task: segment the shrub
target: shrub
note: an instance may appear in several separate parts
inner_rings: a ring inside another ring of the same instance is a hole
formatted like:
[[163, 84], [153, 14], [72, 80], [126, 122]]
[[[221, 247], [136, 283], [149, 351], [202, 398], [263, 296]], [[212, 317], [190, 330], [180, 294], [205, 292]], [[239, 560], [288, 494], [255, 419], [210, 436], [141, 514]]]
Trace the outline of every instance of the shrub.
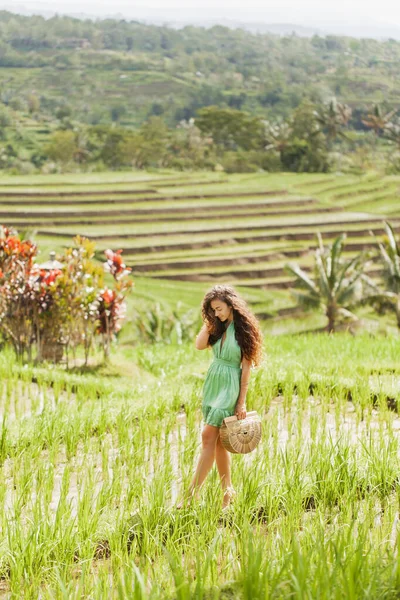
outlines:
[[[75, 351], [78, 346], [83, 346], [86, 365], [95, 335], [100, 333], [105, 357], [109, 357], [110, 345], [125, 316], [125, 297], [134, 283], [127, 277], [129, 273], [122, 260], [121, 251], [106, 250], [107, 261], [102, 267], [93, 261], [95, 245], [87, 239], [77, 236], [74, 240], [74, 246], [66, 250], [61, 262], [44, 268], [36, 263], [37, 247], [32, 241], [21, 239], [15, 230], [0, 227], [0, 330], [4, 339], [12, 344], [18, 358], [31, 360], [35, 346], [37, 359], [60, 360], [65, 347], [68, 365], [68, 349]], [[104, 287], [104, 269], [112, 275], [114, 284], [110, 287]]]

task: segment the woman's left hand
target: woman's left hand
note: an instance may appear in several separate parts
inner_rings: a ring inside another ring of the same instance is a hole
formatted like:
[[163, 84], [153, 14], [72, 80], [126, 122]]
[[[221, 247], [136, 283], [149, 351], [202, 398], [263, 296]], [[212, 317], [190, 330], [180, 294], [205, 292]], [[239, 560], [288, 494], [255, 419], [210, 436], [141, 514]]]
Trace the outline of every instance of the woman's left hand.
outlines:
[[236, 405], [235, 414], [239, 420], [247, 418], [246, 417], [246, 408], [245, 404], [239, 403]]

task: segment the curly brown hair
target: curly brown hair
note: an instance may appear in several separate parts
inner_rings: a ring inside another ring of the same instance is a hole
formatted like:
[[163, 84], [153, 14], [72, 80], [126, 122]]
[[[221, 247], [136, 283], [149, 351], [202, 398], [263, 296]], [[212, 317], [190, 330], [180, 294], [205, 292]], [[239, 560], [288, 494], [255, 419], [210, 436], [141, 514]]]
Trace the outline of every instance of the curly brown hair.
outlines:
[[226, 324], [218, 319], [215, 315], [211, 307], [212, 300], [219, 300], [224, 302], [233, 309], [233, 319], [235, 327], [235, 336], [242, 352], [242, 356], [249, 360], [252, 364], [257, 365], [261, 362], [262, 354], [262, 345], [263, 341], [262, 336], [257, 318], [252, 313], [246, 303], [238, 294], [233, 287], [224, 285], [215, 285], [205, 296], [202, 303], [202, 317], [210, 333], [209, 340], [210, 345], [215, 344], [222, 336], [226, 328]]

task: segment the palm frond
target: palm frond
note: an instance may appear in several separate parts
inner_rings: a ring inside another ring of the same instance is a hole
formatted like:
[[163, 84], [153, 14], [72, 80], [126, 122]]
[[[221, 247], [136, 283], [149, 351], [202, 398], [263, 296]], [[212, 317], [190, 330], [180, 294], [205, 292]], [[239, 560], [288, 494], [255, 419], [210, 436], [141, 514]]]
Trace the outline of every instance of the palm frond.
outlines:
[[388, 238], [389, 246], [395, 255], [399, 256], [399, 251], [392, 226], [387, 222], [385, 222], [384, 225], [386, 233]]
[[346, 236], [345, 234], [340, 234], [334, 241], [330, 250], [329, 261], [329, 269], [327, 269], [327, 275], [328, 275], [331, 292], [334, 288], [338, 273], [339, 266], [342, 249], [344, 240]]
[[310, 294], [318, 295], [318, 290], [315, 284], [305, 271], [295, 263], [287, 263], [285, 266], [285, 270], [290, 274], [296, 277], [296, 284], [300, 287], [309, 290]]
[[366, 299], [371, 296], [378, 295], [379, 295], [385, 292], [380, 288], [378, 284], [367, 275], [364, 272], [361, 277], [363, 288], [364, 293], [363, 295], [363, 299]]
[[[337, 291], [336, 299], [338, 303], [343, 303], [351, 301], [353, 299], [359, 301], [362, 296], [362, 285], [360, 286], [364, 272], [364, 266], [361, 262], [361, 255], [359, 255], [348, 262], [346, 271], [344, 272], [344, 276], [341, 287]], [[348, 270], [351, 273], [346, 277]], [[351, 267], [354, 262], [355, 267]]]
[[383, 263], [384, 270], [385, 270], [393, 276], [396, 274], [395, 271], [395, 266], [396, 266], [393, 262], [391, 257], [382, 243], [378, 243], [378, 245]]
[[318, 249], [315, 254], [315, 260], [316, 274], [318, 278], [318, 282], [321, 294], [327, 299], [331, 299], [331, 289], [329, 281], [327, 274], [327, 267], [325, 258]]
[[320, 296], [316, 296], [301, 292], [297, 290], [292, 290], [292, 293], [298, 304], [300, 306], [306, 310], [310, 310], [319, 308], [322, 305]]
[[348, 319], [354, 320], [358, 320], [358, 317], [354, 313], [347, 309], [342, 307], [339, 307], [337, 311], [340, 316], [345, 318]]
[[[356, 255], [356, 256], [343, 263], [340, 267], [338, 277], [335, 285], [334, 290], [335, 295], [340, 293], [343, 284], [346, 282], [346, 287], [351, 279], [352, 270], [356, 274], [363, 272], [363, 267], [360, 271], [360, 265], [362, 265], [362, 255]], [[350, 278], [348, 277], [350, 273]]]

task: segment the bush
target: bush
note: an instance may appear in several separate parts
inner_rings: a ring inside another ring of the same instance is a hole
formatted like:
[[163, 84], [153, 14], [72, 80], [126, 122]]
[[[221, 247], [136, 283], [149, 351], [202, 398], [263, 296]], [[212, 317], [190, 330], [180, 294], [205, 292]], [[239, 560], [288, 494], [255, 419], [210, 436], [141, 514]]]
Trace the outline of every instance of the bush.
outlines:
[[281, 152], [281, 161], [285, 170], [296, 172], [328, 172], [329, 168], [328, 156], [325, 148], [316, 143], [314, 144], [305, 139], [294, 138]]
[[282, 170], [282, 165], [279, 153], [275, 151], [271, 150], [271, 151], [259, 153], [259, 161], [260, 166], [264, 171], [271, 172], [278, 172]]
[[351, 172], [354, 166], [351, 159], [348, 155], [345, 155], [340, 152], [332, 152], [328, 154], [329, 170], [335, 172], [347, 173]]
[[[129, 271], [122, 262], [121, 251], [106, 250], [107, 260], [103, 268], [93, 262], [94, 244], [88, 240], [77, 236], [74, 240], [74, 247], [67, 249], [61, 263], [54, 262], [46, 267], [36, 264], [37, 246], [29, 240], [21, 239], [15, 230], [0, 227], [0, 331], [4, 339], [12, 344], [18, 358], [23, 359], [26, 355], [30, 360], [35, 346], [37, 360], [45, 358], [60, 359], [64, 351], [58, 348], [65, 346], [68, 360], [68, 349], [83, 345], [86, 364], [95, 334], [101, 335], [105, 358], [108, 358], [111, 341], [119, 330], [125, 314], [125, 297], [134, 283], [127, 277]], [[114, 282], [111, 288], [103, 286], [103, 273], [105, 269], [112, 275]]]
[[145, 311], [138, 311], [135, 320], [135, 336], [140, 342], [149, 343], [157, 343], [157, 342], [182, 344], [185, 341], [192, 340], [201, 325], [199, 322], [200, 318], [197, 312], [190, 310], [182, 314], [182, 308], [180, 302], [172, 312], [168, 313], [159, 303], [155, 303]]
[[221, 160], [221, 163], [224, 169], [228, 173], [247, 173], [256, 172], [260, 170], [260, 166], [257, 162], [257, 155], [252, 152], [239, 151], [235, 152], [225, 152]]

